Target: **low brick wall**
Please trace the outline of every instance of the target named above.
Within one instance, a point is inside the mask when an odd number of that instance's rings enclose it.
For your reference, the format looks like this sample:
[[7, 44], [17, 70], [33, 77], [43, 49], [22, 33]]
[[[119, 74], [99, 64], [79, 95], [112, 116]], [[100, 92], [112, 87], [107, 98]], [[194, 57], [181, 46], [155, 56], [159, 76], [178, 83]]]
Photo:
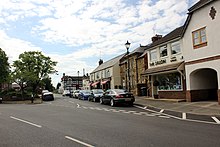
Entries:
[[159, 98], [174, 99], [186, 99], [186, 92], [184, 91], [159, 91], [158, 90]]
[[195, 90], [187, 91], [187, 101], [192, 102], [196, 101], [211, 100], [218, 100], [219, 102], [220, 97], [219, 99], [220, 95], [219, 92], [215, 89], [209, 89], [205, 90]]

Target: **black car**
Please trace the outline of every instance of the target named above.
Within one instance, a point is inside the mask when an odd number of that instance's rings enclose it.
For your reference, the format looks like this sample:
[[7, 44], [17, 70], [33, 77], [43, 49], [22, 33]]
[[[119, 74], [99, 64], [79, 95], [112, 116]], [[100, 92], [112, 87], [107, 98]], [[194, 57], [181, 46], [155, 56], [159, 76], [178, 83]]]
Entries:
[[45, 101], [53, 101], [54, 100], [54, 96], [52, 92], [50, 92], [47, 90], [43, 90], [42, 93], [42, 100]]
[[111, 105], [112, 107], [119, 103], [126, 103], [132, 106], [134, 101], [135, 101], [135, 99], [132, 93], [125, 91], [127, 90], [121, 89], [110, 89], [106, 91], [103, 95], [104, 96], [100, 98], [100, 103], [103, 104], [107, 103]]

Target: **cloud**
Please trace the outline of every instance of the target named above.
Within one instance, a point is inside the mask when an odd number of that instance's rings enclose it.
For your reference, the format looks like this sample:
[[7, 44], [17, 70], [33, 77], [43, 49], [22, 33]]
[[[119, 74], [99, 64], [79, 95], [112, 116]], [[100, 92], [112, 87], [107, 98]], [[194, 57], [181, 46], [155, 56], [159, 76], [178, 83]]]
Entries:
[[6, 53], [10, 60], [9, 59], [10, 63], [11, 63], [16, 60], [17, 60], [19, 55], [24, 52], [27, 51], [42, 51], [42, 49], [41, 48], [34, 45], [30, 42], [15, 38], [11, 37], [8, 36], [4, 31], [0, 30], [0, 46]]
[[[123, 0], [116, 0], [112, 1], [104, 0], [59, 0], [21, 0], [17, 1], [13, 0], [0, 1], [0, 12], [2, 16], [0, 19], [0, 40], [1, 38], [0, 46], [9, 56], [11, 61], [15, 60], [19, 54], [25, 51], [36, 50], [45, 51], [43, 44], [49, 45], [49, 44], [62, 46], [63, 49], [68, 48], [68, 52], [65, 54], [59, 54], [52, 50], [46, 50], [48, 56], [51, 56], [54, 60], [58, 61], [57, 69], [60, 73], [56, 78], [62, 75], [62, 71], [71, 75], [75, 72], [84, 68], [89, 72], [93, 70], [97, 65], [97, 63], [88, 63], [88, 59], [98, 58], [101, 52], [103, 58], [108, 59], [124, 52], [125, 52], [124, 44], [128, 39], [131, 44], [131, 50], [135, 49], [140, 44], [145, 45], [151, 42], [151, 37], [156, 33], [164, 35], [183, 24], [187, 15], [187, 8], [199, 0], [161, 0], [157, 1], [153, 0], [141, 0], [137, 1]], [[16, 34], [17, 26], [14, 26], [16, 22], [22, 22], [29, 24], [31, 29], [30, 36], [30, 40], [18, 39], [23, 34]], [[9, 28], [13, 28], [14, 34], [8, 32]], [[31, 40], [39, 40], [40, 43], [32, 43]]]

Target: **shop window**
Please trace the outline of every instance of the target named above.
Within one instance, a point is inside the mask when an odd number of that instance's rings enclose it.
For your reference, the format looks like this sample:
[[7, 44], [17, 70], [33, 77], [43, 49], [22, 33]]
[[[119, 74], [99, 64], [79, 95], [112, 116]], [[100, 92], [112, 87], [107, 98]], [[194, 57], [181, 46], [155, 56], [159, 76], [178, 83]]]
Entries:
[[150, 60], [153, 61], [157, 60], [157, 54], [156, 50], [151, 50], [150, 53]]
[[172, 55], [173, 55], [177, 54], [181, 52], [180, 44], [178, 40], [177, 42], [171, 43], [171, 49]]
[[182, 88], [181, 75], [178, 73], [171, 73], [167, 74], [164, 74], [156, 76], [158, 77], [159, 84], [158, 89], [161, 90], [182, 90]]
[[207, 41], [206, 32], [206, 28], [204, 28], [206, 27], [202, 28], [193, 32], [192, 34], [193, 38], [193, 45], [194, 49], [201, 48], [199, 47], [207, 46]]
[[164, 46], [160, 47], [160, 57], [166, 57], [167, 55], [167, 46]]

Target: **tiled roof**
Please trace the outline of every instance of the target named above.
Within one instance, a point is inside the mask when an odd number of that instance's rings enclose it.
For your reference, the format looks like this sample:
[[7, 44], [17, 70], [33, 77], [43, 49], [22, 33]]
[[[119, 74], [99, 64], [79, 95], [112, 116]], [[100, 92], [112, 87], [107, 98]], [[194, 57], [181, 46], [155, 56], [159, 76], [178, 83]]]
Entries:
[[171, 64], [163, 66], [155, 67], [156, 68], [151, 68], [147, 69], [144, 73], [144, 75], [149, 75], [156, 74], [172, 70], [177, 70], [177, 68], [184, 62], [179, 62], [177, 63]]
[[190, 8], [188, 9], [189, 13], [195, 12], [194, 11], [199, 9], [204, 6], [213, 1], [216, 1], [214, 0], [201, 0], [198, 2]]
[[154, 42], [149, 46], [146, 48], [151, 48], [161, 44], [169, 41], [182, 36], [183, 30], [184, 27], [182, 26], [178, 28], [177, 28], [171, 32], [160, 39]]
[[96, 69], [91, 72], [92, 73], [105, 69], [113, 66], [125, 55], [123, 54], [121, 55], [120, 55], [103, 63], [96, 68]]

